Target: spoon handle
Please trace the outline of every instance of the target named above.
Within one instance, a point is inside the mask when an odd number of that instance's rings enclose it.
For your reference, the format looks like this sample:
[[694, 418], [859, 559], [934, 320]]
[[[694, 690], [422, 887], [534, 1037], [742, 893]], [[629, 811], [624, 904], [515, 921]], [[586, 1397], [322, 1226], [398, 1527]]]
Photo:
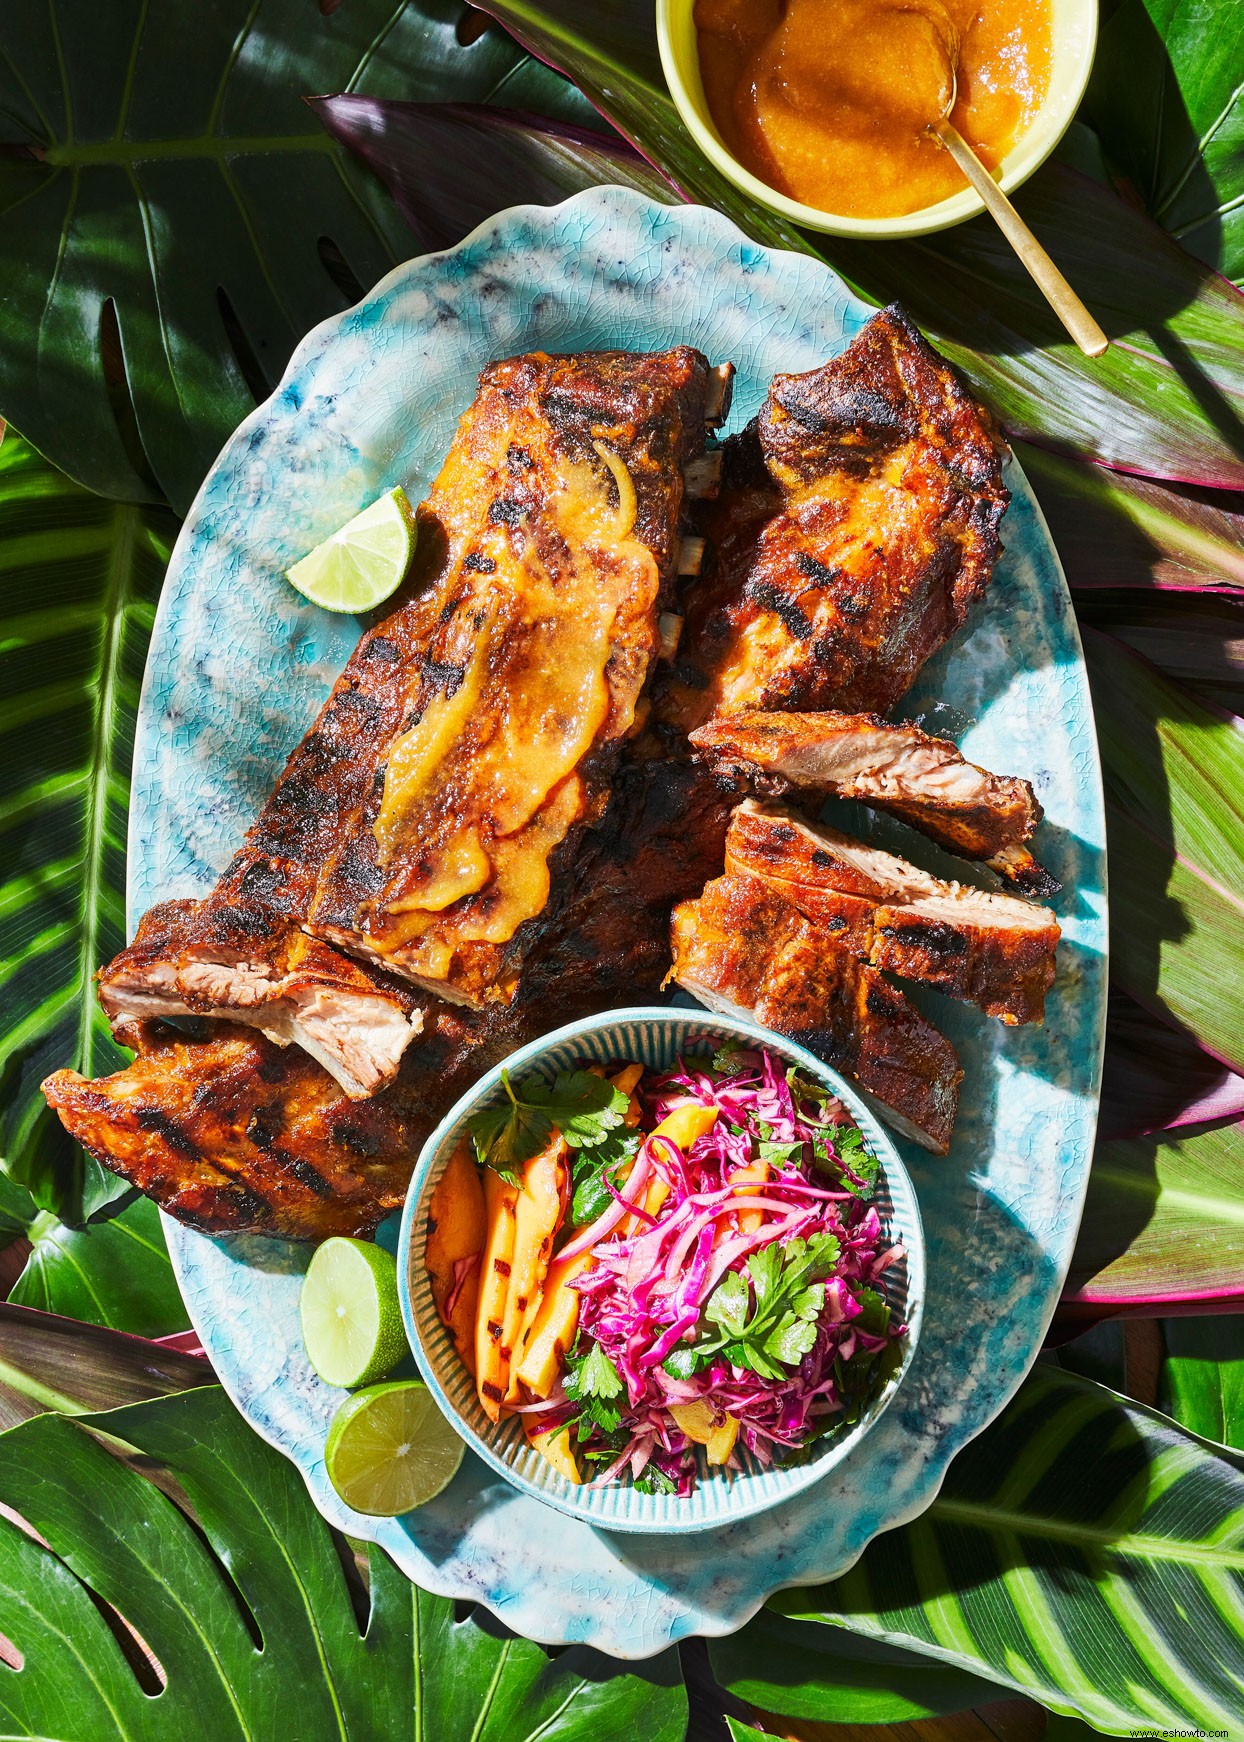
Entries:
[[1082, 352], [1093, 358], [1107, 349], [1109, 339], [968, 144], [948, 120], [943, 120], [934, 130], [979, 195], [1020, 260]]

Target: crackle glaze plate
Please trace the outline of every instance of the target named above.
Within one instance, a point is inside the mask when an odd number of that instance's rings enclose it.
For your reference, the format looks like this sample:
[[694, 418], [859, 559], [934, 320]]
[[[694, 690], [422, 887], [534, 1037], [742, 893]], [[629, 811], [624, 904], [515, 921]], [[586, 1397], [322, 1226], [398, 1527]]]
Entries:
[[[951, 1457], [1001, 1410], [1035, 1357], [1069, 1262], [1083, 1202], [1095, 1126], [1105, 995], [1104, 831], [1098, 760], [1085, 670], [1064, 579], [1045, 524], [1018, 466], [1010, 464], [1005, 558], [967, 630], [927, 668], [903, 710], [989, 768], [1031, 777], [1046, 812], [1037, 852], [1062, 881], [1060, 969], [1043, 1028], [1008, 1029], [961, 1005], [927, 1000], [965, 1063], [962, 1114], [949, 1159], [904, 1146], [927, 1232], [928, 1283], [922, 1340], [900, 1395], [869, 1437], [816, 1488], [760, 1517], [695, 1536], [623, 1537], [563, 1516], [515, 1490], [471, 1454], [447, 1492], [419, 1512], [388, 1522], [352, 1515], [331, 1491], [320, 1454], [340, 1394], [312, 1375], [298, 1336], [297, 1299], [308, 1248], [254, 1237], [214, 1240], [167, 1222], [169, 1246], [190, 1314], [225, 1388], [253, 1427], [297, 1464], [323, 1514], [347, 1532], [380, 1543], [415, 1581], [434, 1592], [481, 1602], [517, 1631], [542, 1642], [586, 1641], [620, 1657], [643, 1658], [685, 1635], [736, 1630], [776, 1588], [825, 1580], [846, 1569], [876, 1533], [914, 1517], [934, 1499]], [[485, 362], [527, 349], [665, 348], [684, 341], [738, 367], [731, 429], [756, 412], [773, 373], [816, 367], [857, 333], [870, 313], [823, 264], [755, 246], [718, 213], [656, 205], [626, 190], [603, 188], [551, 207], [502, 212], [453, 249], [397, 268], [362, 303], [312, 331], [295, 352], [280, 388], [235, 432], [203, 486], [173, 554], [152, 644], [139, 723], [130, 837], [130, 925], [152, 901], [206, 892], [229, 857], [353, 647], [359, 625], [308, 606], [282, 581], [283, 570], [388, 486], [400, 482], [417, 501], [433, 478]], [[940, 869], [933, 849], [861, 815], [853, 824]]]

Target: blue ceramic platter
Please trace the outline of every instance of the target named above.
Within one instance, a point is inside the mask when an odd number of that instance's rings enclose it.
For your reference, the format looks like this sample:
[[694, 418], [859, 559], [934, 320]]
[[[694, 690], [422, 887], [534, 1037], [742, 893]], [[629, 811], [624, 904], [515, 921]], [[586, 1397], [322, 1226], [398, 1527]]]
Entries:
[[[1064, 580], [1043, 519], [1018, 467], [1011, 464], [1005, 559], [968, 630], [927, 667], [904, 711], [990, 768], [1031, 777], [1047, 813], [1037, 851], [1062, 882], [1060, 974], [1041, 1029], [1008, 1029], [961, 1005], [928, 1000], [966, 1066], [961, 1118], [949, 1159], [903, 1146], [927, 1230], [928, 1287], [921, 1344], [897, 1399], [867, 1438], [815, 1489], [757, 1518], [691, 1537], [626, 1537], [567, 1518], [514, 1489], [472, 1455], [441, 1498], [406, 1519], [378, 1522], [348, 1512], [329, 1488], [320, 1453], [339, 1394], [311, 1374], [298, 1337], [296, 1296], [308, 1249], [253, 1237], [214, 1241], [168, 1223], [169, 1244], [190, 1314], [227, 1390], [254, 1428], [296, 1462], [324, 1515], [350, 1533], [377, 1541], [426, 1589], [483, 1603], [517, 1631], [544, 1642], [586, 1641], [621, 1657], [643, 1657], [690, 1633], [722, 1634], [740, 1626], [777, 1587], [823, 1581], [847, 1568], [875, 1533], [915, 1516], [933, 1500], [951, 1457], [1001, 1410], [1035, 1357], [1068, 1264], [1082, 1207], [1094, 1134], [1105, 996], [1104, 831], [1098, 760], [1085, 670]], [[756, 412], [774, 372], [808, 370], [845, 345], [870, 314], [827, 268], [805, 257], [762, 250], [709, 210], [661, 207], [625, 190], [586, 192], [553, 209], [521, 208], [500, 214], [453, 250], [399, 267], [364, 302], [314, 330], [297, 349], [279, 391], [236, 431], [202, 488], [174, 552], [152, 643], [139, 725], [130, 839], [130, 924], [154, 901], [208, 890], [353, 647], [359, 625], [304, 605], [280, 577], [286, 567], [394, 482], [417, 500], [434, 477], [484, 362], [526, 349], [663, 348], [684, 341], [738, 367], [732, 429]], [[940, 869], [932, 848], [861, 817], [854, 823]]]

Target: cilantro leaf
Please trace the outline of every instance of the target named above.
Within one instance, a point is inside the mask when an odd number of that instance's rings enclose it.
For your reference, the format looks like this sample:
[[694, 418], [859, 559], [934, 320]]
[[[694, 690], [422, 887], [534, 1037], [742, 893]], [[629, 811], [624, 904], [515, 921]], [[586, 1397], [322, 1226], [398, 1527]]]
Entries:
[[606, 1178], [619, 1190], [622, 1183], [624, 1165], [636, 1155], [643, 1141], [641, 1132], [620, 1127], [606, 1133], [601, 1144], [573, 1151], [573, 1193], [569, 1224], [578, 1229], [593, 1221], [607, 1209], [613, 1200], [605, 1182]]
[[714, 1053], [712, 1059], [712, 1068], [717, 1075], [727, 1077], [742, 1074], [753, 1067], [745, 1060], [740, 1059], [739, 1055], [748, 1049], [739, 1040], [726, 1040]]
[[677, 1484], [657, 1466], [649, 1463], [633, 1484], [635, 1492], [650, 1494], [668, 1494], [677, 1492]]
[[890, 1307], [884, 1296], [870, 1287], [863, 1286], [856, 1289], [855, 1296], [863, 1311], [855, 1322], [862, 1330], [875, 1336], [883, 1336], [888, 1332], [891, 1314]]
[[682, 1357], [676, 1367], [666, 1366], [675, 1377], [688, 1377], [720, 1352], [735, 1367], [750, 1369], [765, 1378], [777, 1380], [787, 1377], [785, 1369], [797, 1365], [814, 1344], [825, 1301], [824, 1279], [832, 1274], [839, 1258], [839, 1241], [833, 1233], [823, 1232], [763, 1248], [749, 1256], [743, 1273], [727, 1271], [705, 1304], [705, 1318], [718, 1329], [688, 1350], [691, 1360]]
[[610, 1398], [621, 1395], [625, 1389], [623, 1380], [615, 1365], [600, 1345], [594, 1343], [575, 1376], [577, 1388], [574, 1394], [580, 1397]]
[[809, 1322], [789, 1310], [765, 1339], [764, 1348], [766, 1354], [790, 1366], [797, 1365], [812, 1347], [816, 1339], [817, 1329], [815, 1322]]
[[556, 1129], [571, 1149], [597, 1145], [622, 1121], [629, 1103], [628, 1097], [603, 1078], [586, 1071], [559, 1074], [551, 1086], [535, 1077], [525, 1079], [515, 1090], [506, 1071], [501, 1074], [506, 1100], [496, 1107], [479, 1112], [468, 1123], [478, 1160], [512, 1183], [518, 1182], [523, 1164], [546, 1147]]
[[507, 1072], [502, 1072], [502, 1082], [507, 1098], [498, 1107], [487, 1109], [473, 1116], [468, 1125], [478, 1159], [511, 1183], [518, 1183], [522, 1166], [546, 1146], [552, 1135], [552, 1123], [544, 1111], [528, 1104], [514, 1094]]
[[727, 1270], [705, 1305], [705, 1315], [729, 1334], [737, 1336], [742, 1332], [750, 1304], [747, 1285], [743, 1277], [737, 1272]]
[[804, 1146], [802, 1142], [782, 1142], [763, 1139], [758, 1144], [759, 1158], [767, 1163], [779, 1165], [796, 1158], [801, 1158]]
[[685, 1381], [690, 1379], [698, 1372], [711, 1363], [714, 1357], [714, 1349], [680, 1343], [672, 1349], [662, 1364], [664, 1371], [674, 1378]]
[[531, 1078], [521, 1086], [521, 1104], [542, 1109], [570, 1148], [591, 1147], [603, 1141], [609, 1130], [620, 1125], [629, 1105], [629, 1097], [603, 1077], [588, 1071], [559, 1073], [551, 1087]]
[[762, 1248], [747, 1259], [746, 1268], [754, 1287], [758, 1306], [763, 1305], [776, 1289], [783, 1265], [786, 1250], [792, 1250], [799, 1242], [791, 1241], [785, 1249], [775, 1244]]

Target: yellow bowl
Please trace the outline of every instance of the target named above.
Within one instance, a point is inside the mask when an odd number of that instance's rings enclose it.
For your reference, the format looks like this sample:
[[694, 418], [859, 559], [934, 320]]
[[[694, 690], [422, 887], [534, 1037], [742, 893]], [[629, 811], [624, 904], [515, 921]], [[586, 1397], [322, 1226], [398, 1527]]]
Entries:
[[[884, 218], [863, 218], [825, 212], [789, 198], [747, 170], [725, 146], [711, 118], [702, 84], [693, 12], [695, 0], [655, 0], [660, 57], [670, 94], [683, 120], [704, 155], [732, 183], [761, 204], [800, 225], [823, 232], [869, 239], [909, 237], [944, 229], [980, 214], [984, 209], [980, 196], [970, 188], [935, 204], [910, 213]], [[1018, 187], [1045, 161], [1068, 128], [1086, 88], [1094, 55], [1098, 17], [1098, 0], [1051, 0], [1053, 51], [1048, 95], [1034, 122], [1002, 161], [999, 182], [1006, 193]]]

